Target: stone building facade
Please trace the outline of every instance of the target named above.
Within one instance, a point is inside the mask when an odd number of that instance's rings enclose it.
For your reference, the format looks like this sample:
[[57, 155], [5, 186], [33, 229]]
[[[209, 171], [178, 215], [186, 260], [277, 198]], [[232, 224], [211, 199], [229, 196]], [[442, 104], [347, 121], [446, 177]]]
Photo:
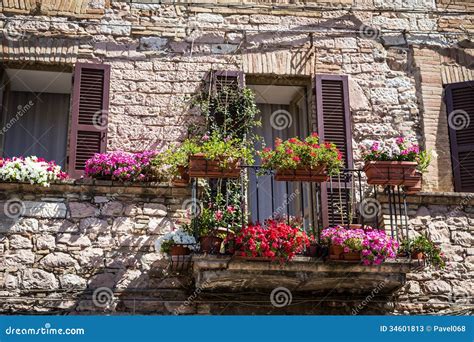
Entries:
[[[0, 18], [3, 28], [0, 62], [4, 69], [27, 69], [13, 91], [44, 86], [29, 79], [34, 71], [49, 72], [48, 86], [61, 88], [71, 77], [77, 63], [110, 65], [106, 150], [138, 151], [163, 147], [186, 138], [189, 126], [201, 120], [190, 108], [190, 97], [196, 93], [211, 70], [243, 71], [248, 84], [298, 86], [308, 89], [310, 108], [315, 106], [314, 75], [347, 75], [348, 82], [354, 166], [361, 169], [360, 146], [364, 141], [395, 136], [400, 133], [415, 136], [423, 147], [438, 152], [424, 178], [423, 193], [408, 197], [410, 224], [414, 232], [428, 232], [434, 241], [440, 244], [448, 257], [448, 267], [441, 271], [428, 268], [408, 272], [403, 287], [368, 304], [365, 295], [355, 300], [343, 297], [306, 304], [276, 308], [263, 301], [260, 306], [249, 309], [244, 304], [229, 308], [214, 299], [202, 299], [195, 286], [192, 272], [170, 273], [168, 260], [154, 249], [154, 240], [184, 218], [183, 202], [191, 197], [189, 189], [153, 184], [135, 186], [85, 181], [53, 185], [49, 190], [23, 184], [0, 184], [2, 205], [13, 198], [21, 200], [26, 209], [18, 219], [2, 218], [0, 234], [0, 310], [5, 313], [22, 312], [84, 313], [94, 311], [167, 314], [220, 313], [351, 313], [361, 303], [365, 303], [359, 313], [383, 313], [410, 314], [472, 310], [474, 259], [474, 196], [470, 192], [455, 191], [450, 135], [450, 117], [444, 101], [446, 85], [474, 80], [474, 67], [472, 33], [474, 26], [474, 4], [468, 0], [409, 0], [265, 1], [222, 1], [144, 2], [27, 0], [18, 2], [4, 1], [0, 4]], [[114, 300], [103, 305], [92, 301], [92, 294], [98, 287], [112, 291]], [[312, 129], [317, 130], [315, 110], [309, 109]], [[70, 155], [70, 143], [65, 142], [65, 154]], [[3, 152], [9, 146], [2, 141]]]

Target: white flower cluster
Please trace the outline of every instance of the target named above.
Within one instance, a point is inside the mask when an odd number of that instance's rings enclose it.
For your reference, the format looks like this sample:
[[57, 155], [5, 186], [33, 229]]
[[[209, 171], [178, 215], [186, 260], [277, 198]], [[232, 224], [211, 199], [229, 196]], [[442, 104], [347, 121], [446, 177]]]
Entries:
[[161, 251], [161, 245], [165, 242], [171, 241], [175, 243], [176, 244], [180, 244], [187, 245], [188, 248], [193, 249], [195, 248], [196, 242], [195, 238], [187, 233], [182, 228], [178, 228], [178, 229], [172, 231], [158, 238], [155, 243], [155, 247], [156, 251]]
[[49, 163], [32, 155], [31, 157], [21, 158], [15, 158], [4, 160], [2, 167], [0, 167], [0, 181], [19, 182], [28, 182], [32, 184], [37, 184], [48, 187], [51, 181], [54, 181], [65, 177], [61, 171], [61, 167], [53, 163]]

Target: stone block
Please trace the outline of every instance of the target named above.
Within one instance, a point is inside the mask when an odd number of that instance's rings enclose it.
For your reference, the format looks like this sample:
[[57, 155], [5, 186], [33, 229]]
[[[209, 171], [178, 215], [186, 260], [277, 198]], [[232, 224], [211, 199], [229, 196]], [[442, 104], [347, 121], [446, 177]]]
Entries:
[[59, 283], [53, 273], [50, 273], [40, 269], [34, 268], [28, 268], [23, 270], [21, 276], [21, 281], [20, 286], [21, 284], [22, 289], [29, 290], [53, 290], [59, 288]]
[[23, 201], [24, 207], [24, 212], [23, 216], [27, 217], [48, 218], [65, 218], [67, 210], [65, 203], [51, 203], [45, 202], [27, 201]]

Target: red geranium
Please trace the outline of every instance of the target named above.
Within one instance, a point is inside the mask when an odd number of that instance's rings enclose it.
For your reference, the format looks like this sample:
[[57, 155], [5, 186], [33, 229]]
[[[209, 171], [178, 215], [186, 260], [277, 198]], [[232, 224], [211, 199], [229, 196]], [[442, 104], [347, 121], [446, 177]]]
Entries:
[[239, 234], [235, 238], [236, 250], [242, 252], [247, 256], [256, 257], [267, 257], [273, 260], [277, 259], [282, 262], [291, 260], [297, 254], [302, 252], [305, 246], [309, 246], [310, 241], [307, 235], [298, 227], [293, 227], [280, 220], [266, 220], [265, 225], [255, 224], [251, 224], [243, 228]]

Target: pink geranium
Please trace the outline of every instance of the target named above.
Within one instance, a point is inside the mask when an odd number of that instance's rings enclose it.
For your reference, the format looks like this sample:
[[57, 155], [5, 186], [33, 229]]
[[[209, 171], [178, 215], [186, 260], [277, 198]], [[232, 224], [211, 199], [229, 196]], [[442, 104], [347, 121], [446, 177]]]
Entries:
[[364, 264], [369, 265], [373, 264], [377, 265], [382, 263], [387, 257], [394, 258], [399, 245], [397, 241], [387, 236], [384, 231], [367, 226], [363, 229], [348, 229], [342, 226], [335, 226], [323, 230], [321, 234], [321, 238], [324, 243], [340, 246], [344, 248], [344, 252], [360, 252]]
[[158, 155], [158, 151], [146, 151], [139, 153], [131, 153], [119, 151], [118, 151], [108, 153], [96, 154], [85, 163], [85, 175], [86, 177], [107, 179], [125, 181], [146, 181], [149, 177], [149, 171], [151, 160]]

